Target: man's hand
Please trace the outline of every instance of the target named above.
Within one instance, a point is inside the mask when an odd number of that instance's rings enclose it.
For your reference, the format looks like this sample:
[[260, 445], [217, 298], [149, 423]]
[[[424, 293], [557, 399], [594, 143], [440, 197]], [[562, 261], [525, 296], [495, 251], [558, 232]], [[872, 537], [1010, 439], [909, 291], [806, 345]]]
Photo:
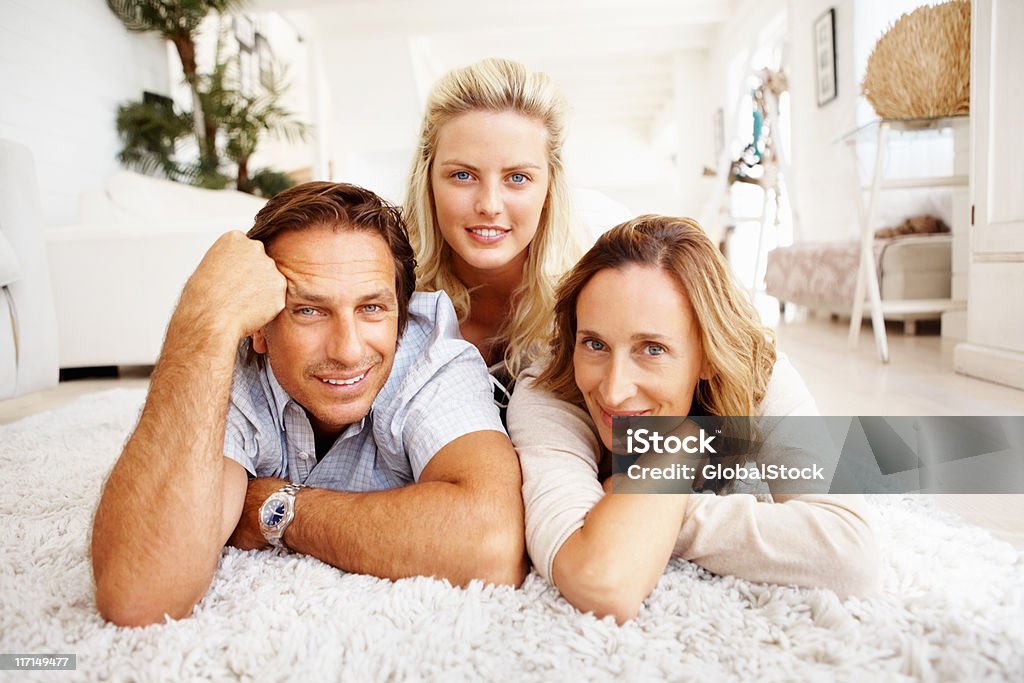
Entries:
[[265, 250], [261, 242], [250, 239], [240, 232], [233, 231], [224, 234], [212, 245], [185, 286], [178, 309], [178, 313], [192, 319], [212, 319], [220, 329], [227, 329], [237, 333], [239, 339], [250, 334], [272, 320], [284, 307], [287, 282]]
[[260, 528], [259, 516], [261, 507], [268, 497], [287, 484], [285, 480], [273, 477], [266, 477], [253, 479], [249, 481], [241, 515], [234, 531], [228, 540], [228, 544], [243, 550], [257, 550], [269, 548], [270, 544], [265, 539]]

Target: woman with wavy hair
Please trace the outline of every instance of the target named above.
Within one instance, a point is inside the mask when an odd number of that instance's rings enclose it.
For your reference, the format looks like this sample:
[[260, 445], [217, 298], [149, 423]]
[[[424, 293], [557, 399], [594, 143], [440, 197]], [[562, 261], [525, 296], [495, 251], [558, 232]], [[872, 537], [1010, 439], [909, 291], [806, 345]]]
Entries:
[[[792, 365], [776, 352], [774, 334], [761, 324], [755, 310], [733, 282], [723, 258], [698, 225], [690, 219], [646, 215], [615, 227], [601, 237], [558, 286], [551, 354], [542, 369], [525, 371], [509, 408], [508, 427], [522, 464], [528, 551], [539, 573], [554, 583], [575, 607], [621, 621], [633, 618], [672, 558], [681, 557], [714, 572], [762, 582], [830, 588], [842, 596], [874, 592], [878, 585], [879, 568], [870, 512], [860, 495], [811, 495], [786, 486], [772, 486], [770, 495], [758, 497], [742, 491], [740, 482], [696, 479], [686, 492], [654, 493], [610, 473], [614, 416], [750, 416], [752, 428], [760, 462], [776, 462], [792, 456], [794, 430], [777, 417], [818, 414], [815, 402]], [[695, 431], [694, 420], [684, 420], [684, 429]], [[695, 495], [701, 489], [727, 495]], [[640, 493], [619, 494], [619, 485]]]
[[570, 221], [569, 199], [562, 159], [567, 109], [563, 96], [547, 76], [508, 60], [488, 59], [443, 75], [428, 97], [405, 203], [405, 216], [418, 261], [417, 276], [419, 289], [447, 292], [456, 307], [463, 336], [478, 348], [495, 376], [508, 385], [542, 348], [549, 334], [555, 283], [580, 254]]

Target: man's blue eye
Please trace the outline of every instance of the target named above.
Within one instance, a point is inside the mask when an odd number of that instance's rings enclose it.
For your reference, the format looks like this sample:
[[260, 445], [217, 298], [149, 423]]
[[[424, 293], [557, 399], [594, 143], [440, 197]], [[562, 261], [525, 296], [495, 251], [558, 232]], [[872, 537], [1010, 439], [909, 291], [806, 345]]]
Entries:
[[646, 347], [646, 349], [649, 355], [655, 356], [659, 356], [665, 354], [666, 350], [663, 346], [655, 344], [651, 344]]
[[308, 316], [315, 315], [316, 311], [314, 308], [308, 307], [303, 307], [298, 309], [299, 314], [304, 316]]
[[370, 313], [374, 313], [378, 312], [382, 310], [381, 306], [377, 304], [368, 304], [364, 306], [364, 311]]

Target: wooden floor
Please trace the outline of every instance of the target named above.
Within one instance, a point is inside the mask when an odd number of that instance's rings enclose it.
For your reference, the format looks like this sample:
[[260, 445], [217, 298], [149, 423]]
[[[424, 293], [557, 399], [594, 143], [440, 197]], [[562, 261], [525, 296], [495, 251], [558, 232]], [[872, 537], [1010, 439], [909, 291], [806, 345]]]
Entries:
[[858, 346], [851, 350], [847, 346], [848, 324], [822, 319], [811, 318], [795, 323], [780, 322], [776, 327], [780, 352], [787, 354], [807, 383], [824, 415], [1024, 415], [1024, 391], [953, 373], [953, 352], [956, 342], [936, 335], [903, 336], [899, 322], [889, 327], [890, 362], [885, 364], [878, 361], [870, 326], [863, 327]]
[[[847, 326], [843, 323], [811, 317], [791, 322], [779, 321], [776, 326], [780, 350], [787, 355], [805, 379], [823, 414], [838, 415], [1024, 415], [1024, 391], [956, 374], [952, 370], [953, 342], [936, 335], [904, 336], [898, 324], [889, 329], [890, 363], [878, 362], [869, 324], [864, 327], [858, 348], [847, 349]], [[0, 424], [9, 423], [29, 415], [59, 407], [82, 395], [115, 387], [143, 387], [148, 385], [147, 368], [126, 368], [119, 379], [93, 379], [64, 382], [52, 389], [0, 402]], [[1024, 496], [971, 496], [942, 496], [941, 505], [1024, 549]]]
[[[904, 336], [898, 323], [889, 327], [890, 363], [879, 363], [869, 324], [862, 329], [858, 346], [851, 350], [847, 347], [848, 324], [823, 319], [808, 318], [795, 323], [778, 322], [776, 328], [780, 350], [788, 355], [807, 383], [824, 415], [1024, 415], [1024, 391], [953, 373], [953, 352], [956, 342], [937, 335]], [[1024, 550], [1024, 495], [947, 495], [934, 496], [940, 506], [970, 522], [986, 528], [994, 535]]]

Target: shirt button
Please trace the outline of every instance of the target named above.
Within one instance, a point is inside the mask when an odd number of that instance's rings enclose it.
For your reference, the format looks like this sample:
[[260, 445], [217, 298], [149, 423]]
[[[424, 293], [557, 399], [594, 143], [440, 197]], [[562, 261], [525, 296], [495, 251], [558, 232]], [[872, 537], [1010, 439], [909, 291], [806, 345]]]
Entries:
[[298, 456], [303, 460], [308, 460], [310, 456], [309, 455], [306, 451], [299, 451]]

